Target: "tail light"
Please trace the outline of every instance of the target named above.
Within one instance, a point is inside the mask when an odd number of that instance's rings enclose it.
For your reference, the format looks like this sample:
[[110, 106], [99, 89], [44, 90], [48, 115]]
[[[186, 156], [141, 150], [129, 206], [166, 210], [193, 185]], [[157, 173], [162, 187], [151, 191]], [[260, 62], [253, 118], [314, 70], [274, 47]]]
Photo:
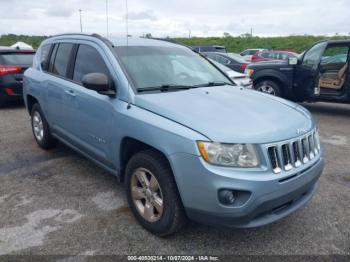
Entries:
[[15, 73], [20, 73], [22, 69], [21, 67], [15, 66], [8, 66], [0, 65], [0, 75], [3, 75]]
[[12, 88], [5, 88], [5, 92], [9, 95], [10, 95], [10, 96], [15, 94]]
[[247, 68], [247, 64], [240, 64], [240, 68], [243, 70], [245, 70]]

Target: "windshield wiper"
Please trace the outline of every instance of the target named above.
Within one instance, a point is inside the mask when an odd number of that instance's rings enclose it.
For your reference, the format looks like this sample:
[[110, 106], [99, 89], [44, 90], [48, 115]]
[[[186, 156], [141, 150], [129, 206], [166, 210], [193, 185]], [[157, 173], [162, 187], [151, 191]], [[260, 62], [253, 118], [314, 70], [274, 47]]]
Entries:
[[214, 81], [210, 82], [201, 84], [195, 85], [195, 87], [204, 87], [217, 86], [221, 86], [228, 85], [233, 86], [235, 85], [229, 82], [219, 81]]
[[165, 92], [175, 90], [185, 90], [193, 88], [197, 88], [197, 86], [188, 85], [170, 84], [163, 84], [165, 85], [154, 86], [138, 88], [139, 93], [140, 92], [157, 91]]

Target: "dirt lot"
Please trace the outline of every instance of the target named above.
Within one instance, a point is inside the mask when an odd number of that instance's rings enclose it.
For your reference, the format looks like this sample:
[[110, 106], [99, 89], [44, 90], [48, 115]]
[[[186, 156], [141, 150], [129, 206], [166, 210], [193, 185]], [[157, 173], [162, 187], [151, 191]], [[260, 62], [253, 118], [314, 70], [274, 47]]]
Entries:
[[165, 239], [155, 237], [141, 228], [131, 214], [125, 200], [123, 186], [118, 184], [116, 179], [83, 157], [61, 144], [53, 150], [46, 152], [40, 149], [36, 144], [31, 133], [29, 117], [22, 104], [11, 105], [0, 110], [0, 254], [92, 255], [97, 254], [207, 254], [215, 255], [238, 254], [350, 254], [350, 105], [340, 105], [319, 103], [305, 106], [314, 113], [320, 129], [321, 139], [325, 148], [326, 168], [320, 180], [320, 186], [316, 195], [305, 207], [288, 217], [266, 227], [246, 230], [218, 229], [191, 223], [187, 229], [180, 233]]

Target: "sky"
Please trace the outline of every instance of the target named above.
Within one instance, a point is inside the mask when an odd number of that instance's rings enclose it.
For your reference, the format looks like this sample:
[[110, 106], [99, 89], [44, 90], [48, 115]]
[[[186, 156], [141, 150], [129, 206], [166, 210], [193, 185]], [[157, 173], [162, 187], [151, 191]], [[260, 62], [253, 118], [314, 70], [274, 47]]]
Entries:
[[[235, 36], [247, 33], [253, 28], [253, 35], [266, 36], [305, 35], [303, 34], [318, 35], [350, 34], [350, 0], [210, 0], [128, 0], [128, 33], [133, 36], [140, 36], [149, 33], [157, 37], [220, 36], [225, 32]], [[107, 35], [106, 2], [108, 3], [109, 36], [126, 36], [126, 0], [0, 0], [0, 34], [51, 35], [72, 32], [80, 32], [79, 8], [81, 11], [83, 32]]]

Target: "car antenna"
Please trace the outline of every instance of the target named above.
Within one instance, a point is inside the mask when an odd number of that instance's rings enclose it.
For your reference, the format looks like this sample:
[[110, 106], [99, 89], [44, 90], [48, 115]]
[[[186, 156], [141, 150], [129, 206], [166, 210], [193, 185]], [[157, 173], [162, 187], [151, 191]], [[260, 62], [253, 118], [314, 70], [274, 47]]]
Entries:
[[[125, 0], [126, 16], [126, 56], [128, 60], [128, 39], [129, 35], [128, 30], [128, 0]], [[130, 100], [131, 100], [130, 90], [130, 86], [129, 79], [127, 81], [127, 86], [128, 100], [127, 109], [129, 109], [131, 108], [131, 104]]]

